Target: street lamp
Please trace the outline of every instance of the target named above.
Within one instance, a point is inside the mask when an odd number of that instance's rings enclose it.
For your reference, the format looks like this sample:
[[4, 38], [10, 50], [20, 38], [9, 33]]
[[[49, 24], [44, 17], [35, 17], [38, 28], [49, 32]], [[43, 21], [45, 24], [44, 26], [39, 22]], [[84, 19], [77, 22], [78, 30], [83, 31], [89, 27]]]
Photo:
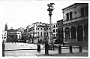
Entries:
[[46, 33], [45, 34], [45, 39], [44, 37], [45, 41], [45, 54], [48, 54], [48, 47], [49, 49], [48, 44], [47, 36], [48, 38], [47, 32], [48, 34], [47, 30], [47, 26], [48, 27], [46, 23], [45, 25], [45, 29]]
[[55, 8], [52, 6], [56, 4], [52, 3], [49, 3], [51, 4], [47, 4], [48, 8], [47, 11], [49, 11], [49, 14], [48, 14], [50, 18], [50, 41], [52, 40], [52, 42], [51, 42], [49, 42], [53, 44], [52, 36], [52, 24], [51, 20], [52, 12]]

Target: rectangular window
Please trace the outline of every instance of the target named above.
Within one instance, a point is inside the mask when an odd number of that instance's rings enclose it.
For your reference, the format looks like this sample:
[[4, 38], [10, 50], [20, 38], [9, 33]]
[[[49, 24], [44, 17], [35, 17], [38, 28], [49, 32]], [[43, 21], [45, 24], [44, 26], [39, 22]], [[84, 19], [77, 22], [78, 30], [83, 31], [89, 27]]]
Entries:
[[46, 33], [44, 31], [44, 36], [46, 36]]
[[45, 31], [45, 28], [44, 29]]
[[41, 29], [42, 31], [42, 28]]
[[55, 24], [54, 27], [55, 29]]
[[48, 33], [47, 31], [47, 35], [48, 37]]
[[52, 31], [55, 32], [55, 29]]
[[42, 33], [41, 31], [41, 35], [42, 37]]
[[69, 19], [69, 14], [67, 12], [66, 17], [67, 22]]
[[6, 39], [6, 37], [3, 38]]
[[39, 31], [39, 28], [38, 29]]
[[57, 28], [57, 23], [56, 26]]
[[56, 28], [56, 33], [58, 31]]
[[72, 12], [70, 12], [70, 20], [72, 20]]

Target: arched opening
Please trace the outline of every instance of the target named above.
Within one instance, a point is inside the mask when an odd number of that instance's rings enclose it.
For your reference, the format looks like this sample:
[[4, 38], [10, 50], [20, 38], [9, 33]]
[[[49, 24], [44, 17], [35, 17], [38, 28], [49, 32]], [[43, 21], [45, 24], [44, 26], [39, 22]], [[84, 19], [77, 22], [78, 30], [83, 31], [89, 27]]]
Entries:
[[74, 41], [76, 40], [76, 29], [73, 25], [73, 27], [71, 27], [71, 40]]
[[88, 24], [84, 25], [84, 33], [85, 35], [84, 40], [87, 41], [88, 41]]
[[69, 41], [70, 37], [70, 31], [68, 27], [66, 27], [65, 30], [65, 41]]
[[79, 41], [83, 41], [83, 29], [81, 25], [80, 25], [78, 26], [77, 27], [77, 40]]

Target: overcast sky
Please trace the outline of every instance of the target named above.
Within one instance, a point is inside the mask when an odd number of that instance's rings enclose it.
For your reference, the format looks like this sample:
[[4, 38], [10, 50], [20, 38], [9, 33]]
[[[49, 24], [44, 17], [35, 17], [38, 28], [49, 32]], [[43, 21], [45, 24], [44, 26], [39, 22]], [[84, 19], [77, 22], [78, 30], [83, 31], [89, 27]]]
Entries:
[[59, 20], [63, 19], [63, 14], [61, 9], [62, 9], [72, 4], [74, 4], [75, 1], [68, 1], [70, 2], [66, 1], [52, 1], [48, 0], [50, 1], [0, 1], [0, 24], [3, 29], [4, 29], [4, 26], [7, 22], [9, 30], [12, 26], [15, 30], [16, 29], [20, 27], [25, 27], [31, 24], [36, 22], [40, 22], [49, 23], [49, 18], [47, 8], [48, 8], [47, 4], [51, 3], [55, 3], [54, 8], [55, 6], [55, 10], [53, 12], [52, 19], [52, 23], [56, 23], [57, 20]]

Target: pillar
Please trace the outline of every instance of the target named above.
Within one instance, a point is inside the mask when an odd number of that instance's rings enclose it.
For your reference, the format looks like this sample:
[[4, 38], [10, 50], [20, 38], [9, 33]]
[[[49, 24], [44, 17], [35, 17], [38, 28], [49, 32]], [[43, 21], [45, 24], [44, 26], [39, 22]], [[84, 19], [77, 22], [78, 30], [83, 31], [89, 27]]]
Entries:
[[65, 28], [63, 28], [63, 40], [65, 43]]
[[71, 35], [71, 29], [69, 29], [70, 31], [70, 39], [72, 42]]
[[83, 41], [86, 41], [84, 40], [85, 36], [84, 25], [83, 28]]

